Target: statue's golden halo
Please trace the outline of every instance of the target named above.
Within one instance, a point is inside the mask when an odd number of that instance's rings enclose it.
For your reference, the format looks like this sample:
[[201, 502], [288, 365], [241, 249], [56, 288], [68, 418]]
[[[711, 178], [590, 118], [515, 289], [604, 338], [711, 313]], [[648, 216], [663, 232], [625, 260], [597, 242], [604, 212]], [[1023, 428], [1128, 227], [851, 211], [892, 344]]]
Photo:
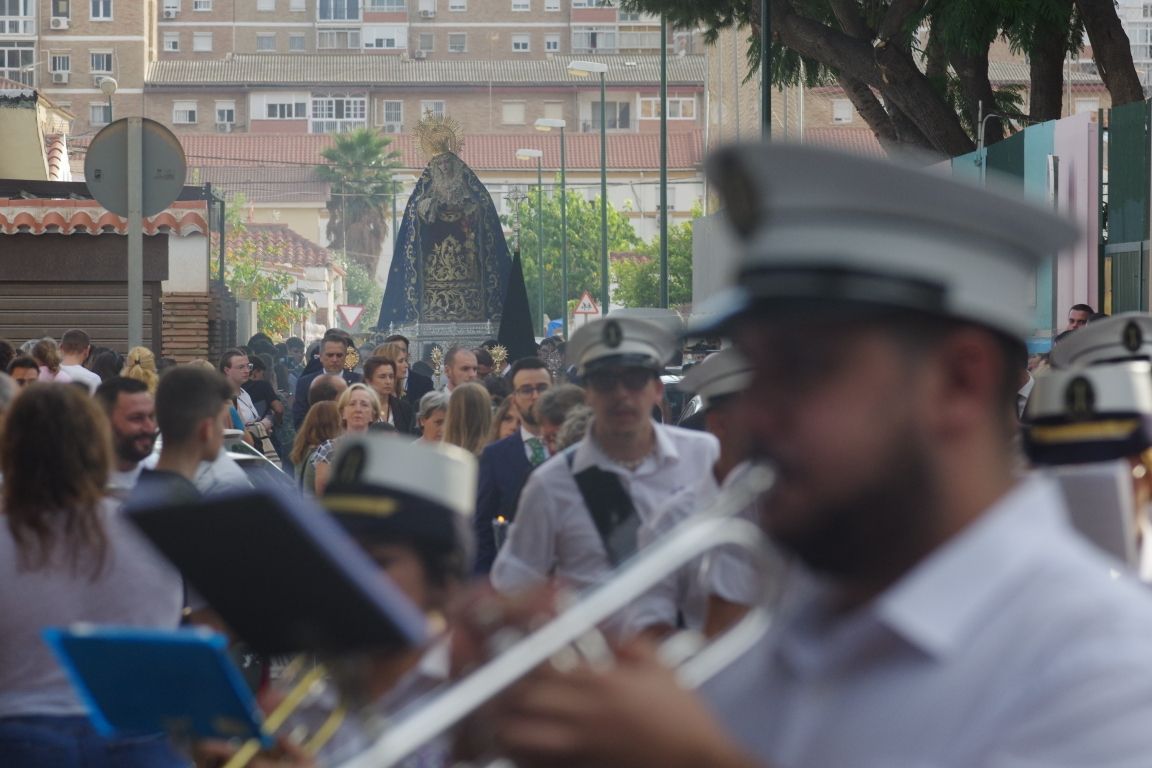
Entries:
[[446, 116], [440, 117], [434, 115], [430, 112], [426, 112], [416, 127], [415, 132], [420, 142], [421, 149], [429, 159], [436, 156], [447, 152], [458, 155], [463, 146], [463, 142], [460, 124], [452, 118]]

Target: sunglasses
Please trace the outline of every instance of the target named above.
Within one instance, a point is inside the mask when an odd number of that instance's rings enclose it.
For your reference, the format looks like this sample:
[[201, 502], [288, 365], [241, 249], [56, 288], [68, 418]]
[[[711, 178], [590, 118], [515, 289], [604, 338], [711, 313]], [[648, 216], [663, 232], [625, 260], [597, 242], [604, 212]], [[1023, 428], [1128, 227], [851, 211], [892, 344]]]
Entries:
[[624, 368], [589, 372], [585, 378], [589, 387], [600, 393], [609, 393], [615, 390], [618, 385], [622, 385], [626, 389], [633, 392], [641, 390], [657, 375], [651, 370], [644, 368]]

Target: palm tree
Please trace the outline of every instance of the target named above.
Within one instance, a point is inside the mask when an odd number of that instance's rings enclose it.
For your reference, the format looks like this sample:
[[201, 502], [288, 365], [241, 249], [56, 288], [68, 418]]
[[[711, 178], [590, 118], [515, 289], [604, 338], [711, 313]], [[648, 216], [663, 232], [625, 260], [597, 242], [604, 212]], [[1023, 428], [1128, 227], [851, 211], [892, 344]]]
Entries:
[[382, 245], [388, 233], [387, 207], [396, 188], [391, 176], [399, 167], [399, 153], [388, 149], [391, 139], [369, 128], [360, 128], [348, 133], [334, 135], [334, 144], [320, 152], [327, 162], [317, 167], [317, 178], [332, 183], [331, 195], [327, 205], [329, 216], [327, 231], [331, 248], [345, 252], [351, 259], [365, 267], [371, 275], [375, 275]]

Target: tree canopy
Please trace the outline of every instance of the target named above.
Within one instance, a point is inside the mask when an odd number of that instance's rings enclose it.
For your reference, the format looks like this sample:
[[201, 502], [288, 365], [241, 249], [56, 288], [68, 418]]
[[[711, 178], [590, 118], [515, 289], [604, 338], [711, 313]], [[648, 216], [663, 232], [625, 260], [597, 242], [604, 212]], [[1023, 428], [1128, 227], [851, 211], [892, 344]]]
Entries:
[[[1113, 0], [773, 0], [769, 0], [773, 83], [780, 86], [797, 84], [802, 70], [809, 85], [837, 82], [884, 146], [910, 145], [954, 156], [973, 150], [980, 111], [1033, 122], [1059, 118], [1065, 55], [1078, 55], [1086, 32], [1097, 68], [1116, 106], [1145, 98]], [[723, 28], [747, 29], [751, 38], [749, 67], [759, 67], [760, 0], [622, 0], [623, 8], [665, 15], [676, 28], [705, 28], [706, 39], [715, 39]], [[1001, 35], [1017, 51], [1028, 56], [1030, 71], [1030, 100], [1026, 106], [1011, 91], [995, 91], [989, 77], [989, 49]], [[985, 142], [990, 143], [1004, 136], [1005, 127], [995, 117], [985, 124]]]
[[[613, 267], [613, 275], [616, 286], [613, 296], [613, 301], [625, 307], [659, 307], [660, 303], [659, 234], [636, 250], [636, 258], [618, 260]], [[668, 243], [669, 305], [676, 308], [683, 308], [692, 303], [693, 262], [692, 257], [693, 222], [704, 214], [698, 203], [692, 210], [692, 220], [669, 226]]]

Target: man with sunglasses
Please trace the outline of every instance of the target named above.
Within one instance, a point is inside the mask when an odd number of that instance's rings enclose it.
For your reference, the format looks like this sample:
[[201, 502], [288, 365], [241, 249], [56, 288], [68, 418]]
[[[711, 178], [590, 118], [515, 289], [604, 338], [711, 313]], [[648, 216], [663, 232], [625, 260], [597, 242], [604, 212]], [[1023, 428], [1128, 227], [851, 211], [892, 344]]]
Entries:
[[586, 384], [586, 401], [594, 415], [585, 440], [542, 465], [530, 475], [522, 493], [507, 542], [494, 563], [490, 579], [497, 590], [510, 594], [544, 583], [554, 576], [565, 585], [581, 590], [600, 582], [635, 551], [638, 526], [652, 519], [675, 493], [696, 483], [718, 458], [718, 445], [714, 436], [655, 423], [651, 415], [664, 396], [659, 374], [676, 349], [677, 341], [666, 329], [639, 318], [608, 318], [583, 325], [572, 337], [567, 347], [567, 363], [576, 365]]

